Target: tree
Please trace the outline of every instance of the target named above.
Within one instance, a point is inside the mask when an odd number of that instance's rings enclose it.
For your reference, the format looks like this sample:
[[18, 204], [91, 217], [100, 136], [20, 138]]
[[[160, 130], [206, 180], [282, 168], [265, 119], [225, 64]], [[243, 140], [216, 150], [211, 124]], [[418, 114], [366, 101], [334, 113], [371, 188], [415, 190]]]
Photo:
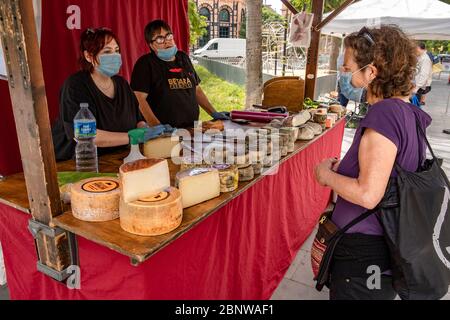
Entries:
[[282, 22], [285, 20], [283, 16], [278, 13], [269, 6], [265, 5], [263, 5], [262, 10], [262, 22], [263, 24], [271, 22], [277, 22], [275, 21]]
[[198, 12], [197, 5], [193, 0], [189, 0], [188, 7], [188, 14], [190, 30], [190, 44], [195, 45], [200, 38], [205, 35], [207, 31], [206, 28], [207, 26], [206, 17], [201, 16]]
[[262, 88], [263, 85], [262, 72], [262, 0], [253, 0], [251, 1], [247, 1], [247, 27], [246, 50], [246, 108], [250, 108], [254, 104], [261, 104]]

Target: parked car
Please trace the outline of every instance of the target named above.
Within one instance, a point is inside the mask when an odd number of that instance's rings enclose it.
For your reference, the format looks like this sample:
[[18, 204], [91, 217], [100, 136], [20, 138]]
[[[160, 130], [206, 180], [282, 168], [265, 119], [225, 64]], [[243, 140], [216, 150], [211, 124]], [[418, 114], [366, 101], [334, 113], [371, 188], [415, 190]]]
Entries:
[[235, 58], [237, 57], [241, 58], [246, 56], [246, 39], [222, 38], [216, 38], [210, 40], [205, 46], [199, 49], [194, 52], [194, 56], [204, 57], [211, 58]]

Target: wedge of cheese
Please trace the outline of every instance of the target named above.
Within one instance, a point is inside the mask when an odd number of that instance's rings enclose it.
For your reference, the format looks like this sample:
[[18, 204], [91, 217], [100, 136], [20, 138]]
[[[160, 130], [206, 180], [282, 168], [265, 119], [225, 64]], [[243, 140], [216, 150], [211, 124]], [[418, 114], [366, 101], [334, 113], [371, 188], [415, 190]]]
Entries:
[[170, 136], [164, 136], [166, 137], [161, 137], [147, 141], [144, 145], [144, 153], [145, 157], [150, 158], [166, 158], [179, 157], [181, 149], [181, 145], [179, 139], [179, 137], [175, 136], [174, 137]]
[[220, 185], [219, 171], [214, 168], [193, 168], [177, 173], [176, 178], [176, 185], [181, 193], [183, 208], [187, 208], [219, 196], [221, 184]]
[[120, 200], [120, 224], [122, 229], [130, 233], [145, 236], [154, 236], [164, 234], [170, 232], [175, 229], [182, 223], [183, 211], [180, 192], [175, 188], [171, 187], [164, 191], [153, 196], [140, 198], [139, 200], [127, 203]]
[[139, 198], [152, 196], [170, 187], [170, 174], [167, 160], [163, 159], [144, 159], [125, 164], [120, 167], [119, 172], [120, 180], [122, 188], [122, 195], [123, 201], [127, 203], [138, 200]]

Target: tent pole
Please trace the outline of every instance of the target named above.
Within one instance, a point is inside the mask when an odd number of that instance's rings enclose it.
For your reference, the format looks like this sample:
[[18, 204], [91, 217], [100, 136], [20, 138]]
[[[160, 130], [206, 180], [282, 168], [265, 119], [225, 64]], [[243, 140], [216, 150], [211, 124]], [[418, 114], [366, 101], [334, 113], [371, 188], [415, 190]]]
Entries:
[[[311, 43], [307, 53], [306, 75], [305, 78], [305, 98], [314, 99], [317, 74], [318, 58], [320, 39], [321, 32], [313, 29], [311, 32]], [[314, 14], [313, 25], [317, 25], [322, 19], [324, 4], [324, 0], [313, 0], [312, 5], [312, 13]]]
[[290, 0], [281, 0], [281, 2], [285, 5], [287, 9], [293, 13], [294, 15], [298, 13], [299, 13], [297, 9], [288, 1]]
[[328, 16], [322, 21], [319, 22], [321, 23], [316, 24], [314, 28], [315, 31], [319, 31], [330, 22], [340, 13], [353, 3], [356, 0], [346, 0], [341, 6], [337, 8]]
[[30, 206], [33, 220], [29, 223], [35, 237], [39, 260], [38, 266], [59, 272], [67, 268], [70, 263], [68, 236], [66, 232], [52, 228], [52, 218], [62, 213], [62, 209], [56, 173], [56, 163], [52, 140], [43, 72], [33, 7], [33, 0], [1, 0], [0, 5], [0, 31], [8, 76], [9, 87], [25, 178]]

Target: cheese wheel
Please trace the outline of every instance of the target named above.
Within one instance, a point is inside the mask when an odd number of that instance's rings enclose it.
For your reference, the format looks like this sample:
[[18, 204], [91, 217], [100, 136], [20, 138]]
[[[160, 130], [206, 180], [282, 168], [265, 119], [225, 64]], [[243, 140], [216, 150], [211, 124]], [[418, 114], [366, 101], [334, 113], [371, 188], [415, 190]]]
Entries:
[[143, 159], [140, 160], [124, 164], [119, 168], [121, 186], [122, 188], [122, 197], [125, 202], [130, 202], [138, 200], [140, 198], [154, 195], [170, 187], [170, 174], [167, 160], [163, 159]]
[[295, 148], [295, 143], [293, 142], [289, 142], [288, 146], [287, 147], [287, 152], [290, 153], [294, 152]]
[[255, 163], [251, 166], [253, 166], [254, 175], [260, 175], [262, 171], [263, 166], [262, 163]]
[[[314, 135], [319, 135], [321, 134], [323, 130], [321, 125], [317, 123], [311, 122], [309, 122], [304, 126], [310, 128], [314, 133]], [[298, 138], [299, 140], [299, 137]]]
[[315, 123], [323, 124], [325, 123], [327, 118], [327, 114], [326, 113], [324, 114], [320, 114], [316, 113], [313, 118]]
[[91, 178], [80, 181], [72, 185], [71, 190], [71, 199], [72, 213], [75, 218], [85, 221], [100, 222], [113, 220], [119, 218], [119, 203], [121, 191], [118, 178]]
[[179, 157], [181, 149], [181, 145], [179, 141], [179, 137], [175, 136], [174, 137], [170, 136], [161, 137], [147, 141], [144, 145], [144, 153], [145, 157], [150, 158], [166, 158]]
[[299, 131], [299, 128], [295, 127], [285, 127], [280, 129], [280, 132], [288, 135], [289, 137], [289, 143], [295, 142], [297, 139]]
[[143, 197], [136, 201], [130, 202], [120, 201], [120, 225], [123, 230], [133, 234], [145, 236], [155, 236], [171, 232], [181, 224], [183, 215], [183, 211], [180, 192], [175, 188], [171, 187], [156, 195], [149, 197]]
[[311, 140], [313, 139], [315, 135], [313, 129], [312, 129], [308, 126], [304, 126], [306, 127], [300, 128], [299, 135], [298, 139], [301, 140], [305, 141], [306, 140]]
[[220, 192], [222, 193], [231, 192], [237, 189], [238, 187], [239, 177], [239, 173], [237, 167], [232, 165], [224, 164], [217, 164], [212, 166], [214, 168], [218, 170], [219, 171], [220, 185]]
[[176, 185], [181, 192], [183, 208], [187, 208], [219, 196], [220, 194], [220, 181], [219, 172], [216, 168], [196, 168], [178, 172], [176, 176]]
[[254, 177], [254, 173], [253, 166], [250, 164], [244, 167], [240, 168], [239, 169], [239, 181], [245, 182], [243, 181], [249, 181], [253, 179]]

